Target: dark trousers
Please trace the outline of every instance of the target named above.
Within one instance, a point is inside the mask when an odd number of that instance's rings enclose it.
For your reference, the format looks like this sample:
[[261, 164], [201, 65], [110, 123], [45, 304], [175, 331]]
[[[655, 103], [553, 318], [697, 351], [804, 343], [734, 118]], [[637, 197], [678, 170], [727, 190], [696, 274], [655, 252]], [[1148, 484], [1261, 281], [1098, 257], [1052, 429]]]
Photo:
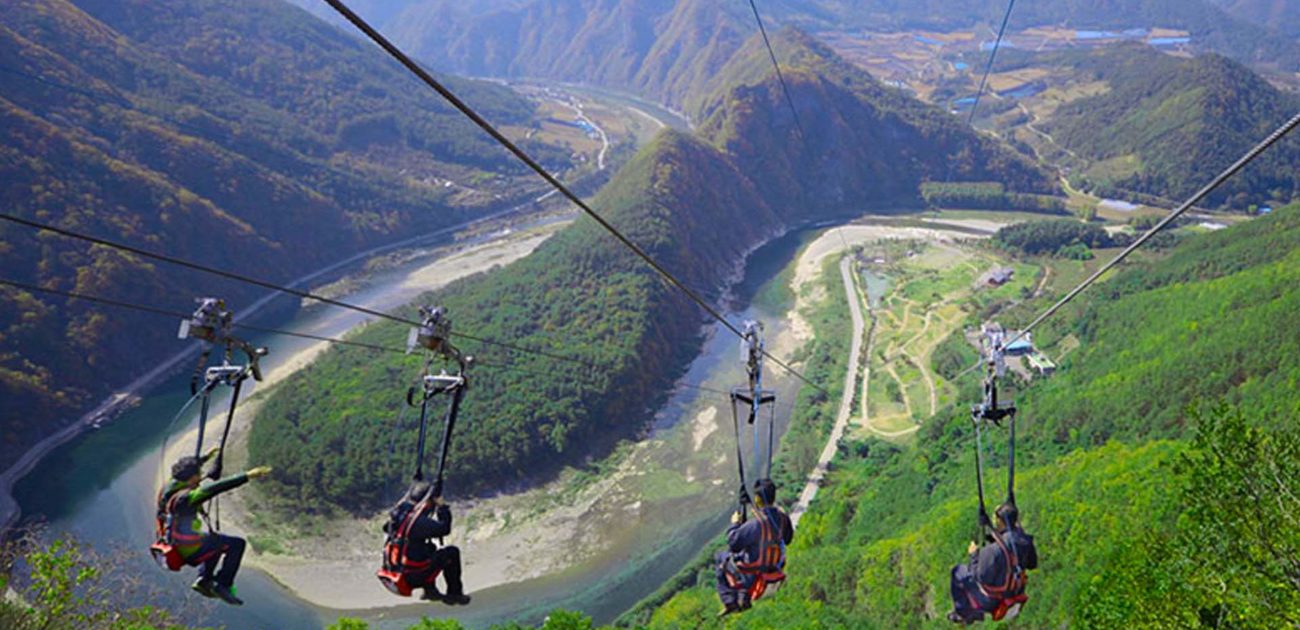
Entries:
[[464, 589], [461, 577], [462, 569], [459, 549], [454, 546], [446, 546], [433, 551], [430, 565], [425, 569], [408, 574], [408, 581], [416, 588], [422, 587], [436, 589], [436, 575], [440, 571], [446, 583], [448, 596], [457, 597], [464, 594]]
[[[219, 534], [209, 534], [204, 537], [199, 550], [189, 560], [189, 564], [200, 566], [199, 577], [213, 579], [218, 583], [227, 587], [232, 586], [239, 568], [246, 545], [245, 541], [241, 538]], [[217, 566], [220, 561], [220, 571], [217, 571]]]
[[[728, 580], [728, 576], [726, 568], [731, 555], [727, 552], [723, 551], [715, 555], [715, 570], [717, 591], [723, 605], [729, 607], [744, 607], [748, 605], [748, 588], [733, 588]], [[742, 582], [747, 585], [748, 581]]]
[[951, 571], [950, 590], [955, 612], [968, 622], [982, 621], [985, 612], [982, 607], [985, 599], [980, 592], [967, 564], [958, 564]]

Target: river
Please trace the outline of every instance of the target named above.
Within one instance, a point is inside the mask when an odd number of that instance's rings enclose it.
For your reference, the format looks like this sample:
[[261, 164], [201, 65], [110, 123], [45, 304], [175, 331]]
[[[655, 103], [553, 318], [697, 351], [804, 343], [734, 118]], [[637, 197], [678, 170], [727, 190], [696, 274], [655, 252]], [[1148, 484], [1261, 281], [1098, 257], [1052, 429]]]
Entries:
[[[734, 462], [725, 456], [735, 448], [725, 397], [692, 387], [679, 387], [656, 412], [652, 431], [626, 463], [637, 471], [626, 480], [626, 489], [642, 489], [635, 518], [613, 518], [598, 531], [606, 544], [577, 565], [555, 574], [477, 591], [471, 607], [453, 610], [421, 604], [369, 611], [342, 611], [310, 605], [260, 571], [245, 567], [238, 580], [245, 607], [210, 606], [187, 590], [192, 571], [178, 575], [159, 571], [145, 551], [151, 540], [155, 481], [163, 464], [159, 455], [165, 426], [188, 395], [188, 375], [181, 374], [144, 393], [140, 404], [100, 430], [88, 433], [55, 450], [16, 486], [15, 495], [25, 516], [45, 521], [47, 537], [68, 534], [100, 551], [115, 549], [113, 570], [132, 572], [147, 584], [172, 595], [150, 602], [179, 612], [182, 623], [248, 628], [318, 628], [341, 616], [363, 617], [380, 627], [402, 628], [425, 614], [453, 613], [470, 627], [514, 619], [535, 623], [556, 606], [580, 610], [600, 621], [610, 621], [672, 576], [723, 530], [735, 492]], [[779, 338], [793, 296], [781, 289], [782, 275], [809, 232], [793, 232], [757, 249], [747, 262], [745, 278], [737, 287], [727, 315], [734, 321], [756, 318], [766, 323], [768, 338]], [[737, 340], [715, 325], [709, 329], [703, 347], [680, 382], [724, 391], [744, 380]], [[346, 300], [381, 310], [401, 306], [420, 292], [407, 279], [430, 261], [423, 258], [371, 276]], [[286, 321], [259, 323], [317, 335], [338, 336], [360, 323], [363, 316], [350, 311], [316, 307], [302, 311]], [[251, 340], [273, 350], [262, 362], [268, 373], [315, 341], [277, 335], [264, 335]], [[793, 380], [768, 370], [770, 385], [779, 391], [778, 430], [783, 432], [794, 390]], [[193, 429], [194, 416], [176, 424], [174, 435]]]

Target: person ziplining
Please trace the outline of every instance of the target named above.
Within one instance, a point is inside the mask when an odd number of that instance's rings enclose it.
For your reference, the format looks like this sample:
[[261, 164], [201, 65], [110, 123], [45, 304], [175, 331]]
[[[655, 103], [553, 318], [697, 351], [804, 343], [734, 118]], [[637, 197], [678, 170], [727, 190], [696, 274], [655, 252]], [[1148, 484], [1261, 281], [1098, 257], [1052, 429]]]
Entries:
[[[393, 594], [409, 598], [416, 588], [423, 589], [422, 599], [454, 605], [466, 605], [472, 600], [464, 591], [460, 555], [458, 547], [434, 543], [450, 534], [452, 519], [450, 508], [443, 500], [445, 471], [459, 409], [468, 384], [466, 370], [474, 359], [463, 354], [448, 341], [453, 325], [443, 309], [425, 306], [420, 309], [422, 325], [412, 329], [408, 341], [408, 352], [421, 347], [430, 353], [418, 385], [407, 390], [406, 401], [409, 406], [421, 408], [415, 466], [411, 483], [404, 495], [389, 512], [389, 521], [384, 525], [385, 537], [382, 565], [376, 574], [382, 585]], [[437, 469], [434, 481], [430, 483], [424, 479], [424, 459], [430, 401], [438, 395], [449, 396]], [[439, 357], [455, 362], [457, 374], [431, 374], [432, 363]], [[448, 586], [445, 594], [438, 589], [436, 582], [440, 574]]]
[[[949, 621], [968, 625], [983, 620], [986, 615], [994, 621], [1016, 618], [1028, 600], [1026, 571], [1036, 569], [1038, 565], [1037, 550], [1032, 537], [1021, 526], [1014, 492], [1016, 408], [1014, 404], [1001, 405], [998, 400], [997, 379], [1005, 374], [1004, 348], [1005, 334], [1000, 328], [986, 331], [988, 373], [985, 380], [983, 402], [972, 407], [972, 419], [976, 435], [976, 475], [978, 495], [978, 529], [986, 543], [982, 546], [973, 541], [967, 546], [968, 560], [955, 566], [951, 571], [950, 590], [954, 608], [946, 615]], [[986, 425], [1000, 426], [1003, 420], [1009, 420], [1008, 488], [1006, 500], [995, 509], [996, 524], [991, 521], [986, 508], [983, 485], [982, 432]]]
[[[775, 590], [784, 580], [785, 548], [793, 539], [793, 525], [788, 515], [776, 505], [777, 486], [770, 480], [774, 442], [776, 394], [762, 386], [762, 361], [765, 356], [761, 323], [750, 321], [745, 323], [742, 348], [748, 379], [747, 385], [732, 389], [731, 398], [740, 484], [738, 505], [727, 532], [728, 548], [715, 555], [715, 573], [718, 595], [724, 607], [718, 616], [744, 611], [771, 589]], [[753, 482], [752, 492], [746, 481], [746, 469], [741, 443], [740, 404], [746, 407], [747, 425], [753, 436], [753, 453], [750, 463], [753, 470], [761, 472], [766, 461], [766, 473]], [[767, 424], [768, 446], [765, 460], [763, 456], [761, 410], [765, 404], [771, 409]], [[753, 520], [748, 519], [748, 509], [753, 506]]]
[[[221, 534], [218, 497], [253, 480], [267, 476], [273, 469], [263, 466], [226, 477], [222, 477], [223, 459], [242, 384], [247, 378], [262, 379], [257, 360], [268, 352], [232, 335], [233, 314], [225, 308], [224, 301], [214, 298], [203, 298], [193, 315], [181, 323], [180, 339], [196, 339], [204, 343], [191, 385], [192, 397], [176, 415], [179, 419], [197, 399], [201, 401], [198, 432], [193, 455], [183, 456], [172, 465], [170, 478], [159, 491], [156, 503], [156, 538], [150, 549], [156, 563], [169, 570], [178, 571], [185, 566], [199, 566], [199, 574], [191, 588], [205, 597], [216, 598], [233, 605], [241, 605], [234, 583], [246, 545], [242, 538]], [[221, 386], [230, 387], [232, 391], [225, 425], [219, 445], [202, 453], [212, 391]], [[224, 347], [223, 363], [216, 366], [207, 366], [214, 346]], [[234, 349], [240, 349], [248, 360], [245, 365], [231, 365]], [[217, 516], [214, 526], [207, 506], [211, 501]], [[202, 468], [210, 466], [206, 475]]]

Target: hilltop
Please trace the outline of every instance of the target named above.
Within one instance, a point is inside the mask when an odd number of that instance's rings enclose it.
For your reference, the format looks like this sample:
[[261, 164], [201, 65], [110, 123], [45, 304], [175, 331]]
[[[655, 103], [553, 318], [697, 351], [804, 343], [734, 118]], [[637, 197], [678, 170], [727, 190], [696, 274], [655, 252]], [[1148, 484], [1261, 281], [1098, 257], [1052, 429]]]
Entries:
[[[920, 182], [943, 173], [952, 156], [974, 156], [980, 165], [967, 174], [1023, 183], [1029, 190], [1051, 190], [1049, 178], [1009, 150], [962, 127], [929, 106], [887, 89], [798, 33], [790, 33], [780, 42], [794, 57], [792, 90], [811, 127], [807, 137], [798, 136], [773, 74], [748, 73], [766, 53], [756, 41], [745, 46], [697, 136], [666, 131], [623, 168], [594, 200], [594, 207], [690, 286], [716, 300], [747, 251], [791, 226], [900, 202], [919, 203]], [[563, 465], [606, 454], [617, 439], [632, 438], [647, 419], [647, 401], [656, 401], [699, 349], [702, 314], [590, 221], [582, 220], [542, 245], [534, 254], [497, 272], [460, 282], [426, 300], [446, 306], [459, 326], [485, 336], [581, 358], [602, 366], [586, 375], [535, 357], [518, 355], [510, 362], [530, 371], [482, 370], [464, 411], [467, 421], [451, 465], [461, 493], [540, 482]], [[396, 416], [401, 392], [395, 390], [411, 369], [399, 360], [362, 359], [354, 350], [336, 348], [277, 390], [255, 422], [250, 448], [254, 459], [278, 462], [277, 496], [311, 496], [363, 514], [389, 499], [387, 485], [402, 477], [401, 465], [373, 447], [390, 439], [388, 424], [357, 420]], [[363, 329], [357, 339], [398, 343], [407, 333], [402, 327], [378, 324]], [[821, 157], [782, 179], [773, 179], [785, 160], [815, 154]], [[873, 160], [861, 160], [862, 142], [875, 142]]]
[[[1087, 161], [1072, 178], [1076, 184], [1109, 195], [1142, 194], [1179, 199], [1188, 197], [1300, 109], [1300, 99], [1282, 92], [1244, 66], [1214, 54], [1185, 59], [1164, 55], [1141, 46], [1118, 46], [1077, 54], [1058, 55], [1035, 62], [1065, 68], [1072, 83], [1094, 85], [1095, 94], [1061, 104], [1041, 126], [1057, 143]], [[1300, 159], [1300, 141], [1289, 138], [1209, 197], [1205, 205], [1243, 211], [1253, 204], [1284, 203], [1300, 195], [1300, 180], [1293, 165]]]
[[[470, 3], [447, 0], [397, 0], [359, 4], [356, 9], [399, 43], [440, 69], [475, 76], [549, 79], [619, 88], [678, 107], [708, 83], [757, 28], [744, 3], [701, 0], [492, 0]], [[1188, 31], [1197, 50], [1218, 52], [1244, 63], [1295, 69], [1300, 60], [1300, 44], [1248, 19], [1259, 12], [1234, 9], [1231, 13], [1218, 6], [1231, 0], [1068, 0], [1017, 5], [1013, 24], [1025, 27], [1055, 25], [1076, 29], [1168, 28]], [[809, 32], [904, 31], [919, 30], [948, 31], [995, 28], [1007, 4], [1001, 0], [777, 0], [764, 4], [769, 30], [791, 24]], [[293, 0], [328, 19], [338, 20], [329, 7], [315, 0]]]
[[[445, 181], [510, 180], [520, 168], [449, 109], [411, 88], [409, 80], [366, 48], [302, 11], [275, 0], [248, 1], [233, 13], [221, 2], [117, 2], [24, 0], [7, 4], [0, 25], [0, 170], [6, 212], [282, 283], [373, 246], [463, 221], [504, 202], [493, 198], [494, 183], [475, 193]], [[0, 396], [7, 404], [0, 461], [10, 462], [34, 441], [76, 418], [77, 413], [178, 350], [174, 322], [142, 314], [0, 288]], [[220, 293], [238, 310], [264, 291], [168, 267], [5, 223], [0, 226], [0, 265], [7, 279], [185, 311], [199, 294]], [[529, 101], [500, 86], [449, 78], [450, 83], [499, 121], [527, 124], [534, 109]], [[569, 152], [530, 143], [546, 163], [563, 169]]]

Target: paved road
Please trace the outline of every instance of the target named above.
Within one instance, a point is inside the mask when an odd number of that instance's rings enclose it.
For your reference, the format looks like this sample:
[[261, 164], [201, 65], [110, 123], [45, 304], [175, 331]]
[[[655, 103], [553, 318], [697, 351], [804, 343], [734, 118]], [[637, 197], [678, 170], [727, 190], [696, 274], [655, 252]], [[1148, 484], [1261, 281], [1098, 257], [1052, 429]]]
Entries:
[[[118, 413], [143, 390], [150, 388], [165, 378], [180, 364], [194, 357], [198, 347], [191, 347], [185, 351], [178, 353], [163, 361], [159, 366], [138, 378], [107, 398], [92, 410], [70, 425], [36, 443], [16, 462], [0, 475], [0, 534], [13, 526], [20, 518], [20, 509], [12, 494], [13, 485], [28, 473], [50, 452], [85, 432], [94, 420], [102, 415], [112, 416]], [[530, 202], [482, 216], [473, 220], [367, 250], [298, 278], [286, 286], [297, 289], [324, 275], [366, 258], [392, 250], [415, 245], [432, 238], [455, 232], [471, 226], [524, 210], [531, 206]], [[252, 317], [281, 292], [270, 292], [242, 311], [238, 320]], [[549, 193], [538, 198], [538, 202], [548, 197]]]
[[836, 453], [838, 444], [852, 416], [852, 404], [856, 381], [856, 374], [861, 355], [865, 323], [852, 275], [851, 258], [847, 256], [841, 260], [840, 269], [852, 316], [853, 332], [850, 353], [841, 403], [833, 430], [815, 468], [811, 474], [790, 516], [795, 527], [814, 498], [829, 469], [829, 465]]

